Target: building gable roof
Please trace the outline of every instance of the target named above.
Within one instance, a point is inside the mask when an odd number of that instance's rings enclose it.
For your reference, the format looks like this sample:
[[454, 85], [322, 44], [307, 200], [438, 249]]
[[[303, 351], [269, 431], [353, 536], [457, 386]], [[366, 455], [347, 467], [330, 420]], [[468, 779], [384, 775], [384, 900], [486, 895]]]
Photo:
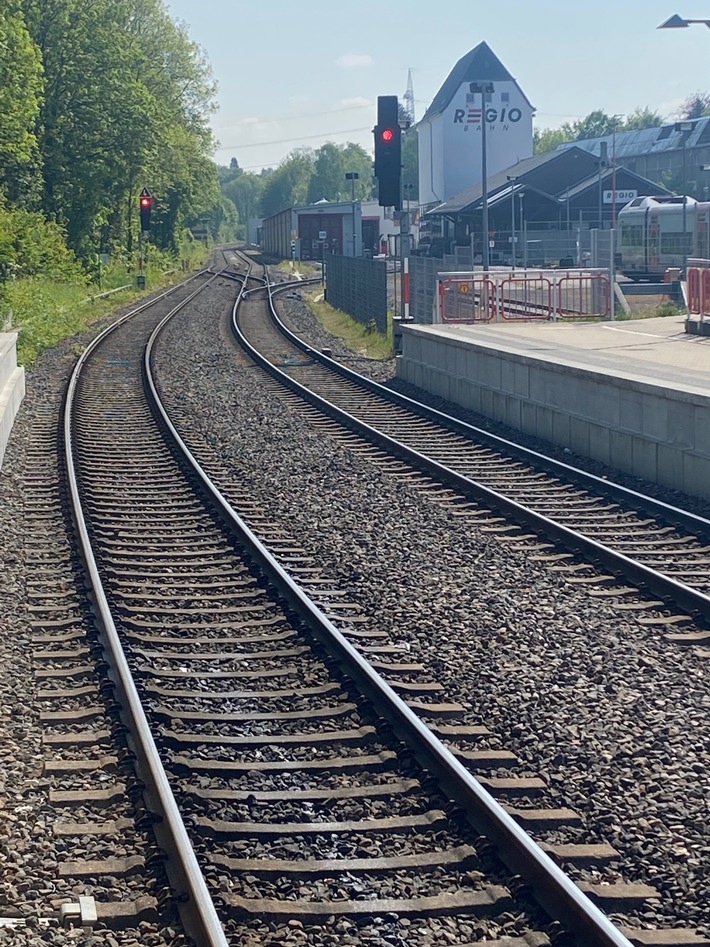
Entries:
[[[516, 82], [484, 40], [471, 50], [458, 61], [432, 101], [422, 120], [425, 121], [445, 111], [460, 88], [462, 84], [475, 81], [507, 81]], [[526, 102], [530, 105], [524, 93], [520, 90]]]
[[[511, 178], [519, 187], [525, 187], [547, 195], [553, 200], [565, 191], [568, 183], [580, 181], [580, 171], [585, 177], [593, 172], [598, 162], [592, 155], [580, 148], [538, 154], [523, 160], [490, 177], [488, 181], [488, 193], [490, 202], [498, 191], [510, 187]], [[436, 216], [465, 213], [472, 213], [482, 200], [483, 192], [482, 184], [479, 182], [447, 201], [435, 207], [426, 213]]]
[[[640, 185], [643, 190], [653, 191], [657, 195], [671, 195], [673, 192], [663, 186], [624, 167], [617, 165], [616, 170], [616, 175], [626, 181], [632, 181]], [[565, 203], [567, 199], [572, 200], [593, 188], [598, 189], [600, 178], [599, 173], [595, 173], [580, 181], [573, 187], [569, 188], [569, 192], [565, 191], [558, 195], [557, 199], [559, 203]], [[614, 182], [614, 168], [607, 168], [602, 172], [601, 179], [604, 186], [609, 187]]]
[[609, 159], [614, 152], [617, 160], [656, 153], [681, 149], [684, 144], [689, 148], [710, 142], [710, 117], [692, 120], [692, 131], [677, 131], [674, 123], [668, 123], [658, 127], [627, 131], [575, 142], [566, 142], [558, 145], [557, 150], [561, 151], [576, 146], [595, 154], [599, 153], [600, 143], [606, 142]]

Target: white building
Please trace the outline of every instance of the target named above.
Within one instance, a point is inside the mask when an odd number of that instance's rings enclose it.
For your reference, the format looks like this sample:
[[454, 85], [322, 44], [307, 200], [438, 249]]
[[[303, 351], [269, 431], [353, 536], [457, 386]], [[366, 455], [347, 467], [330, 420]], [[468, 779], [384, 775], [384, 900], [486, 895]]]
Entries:
[[481, 42], [457, 63], [435, 97], [422, 120], [418, 124], [419, 184], [420, 205], [440, 204], [481, 181], [482, 137], [482, 96], [480, 92], [471, 92], [469, 84], [479, 82], [492, 83], [494, 92], [486, 94], [486, 145], [488, 177], [533, 154], [533, 108], [517, 83], [485, 42]]

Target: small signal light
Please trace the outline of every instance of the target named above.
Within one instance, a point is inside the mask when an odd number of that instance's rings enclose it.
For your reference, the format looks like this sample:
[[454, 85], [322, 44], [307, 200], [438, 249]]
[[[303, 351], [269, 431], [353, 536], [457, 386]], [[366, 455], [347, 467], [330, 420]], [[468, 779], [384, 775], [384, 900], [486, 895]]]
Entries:
[[147, 233], [150, 228], [150, 222], [153, 203], [153, 196], [144, 188], [139, 197], [139, 206], [141, 231]]
[[385, 128], [382, 132], [382, 140], [386, 142], [391, 142], [394, 138], [394, 131], [390, 128]]

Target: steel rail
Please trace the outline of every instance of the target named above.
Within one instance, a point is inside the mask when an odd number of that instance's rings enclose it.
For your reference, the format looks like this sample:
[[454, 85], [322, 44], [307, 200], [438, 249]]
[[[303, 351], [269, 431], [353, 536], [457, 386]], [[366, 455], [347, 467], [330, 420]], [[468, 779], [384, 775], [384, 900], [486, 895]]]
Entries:
[[664, 517], [668, 523], [710, 536], [710, 520], [598, 476], [482, 429], [410, 398], [362, 375], [345, 365], [315, 349], [296, 335], [283, 322], [271, 305], [272, 320], [293, 344], [338, 374], [391, 402], [417, 412], [422, 416], [470, 439], [482, 441], [498, 450], [510, 453], [516, 458], [538, 466], [545, 466], [550, 472], [586, 487], [592, 486], [606, 495]]
[[[186, 932], [202, 947], [228, 947], [228, 942], [200, 869], [160, 758], [113, 620], [94, 556], [85, 518], [75, 469], [72, 436], [74, 421], [74, 400], [81, 372], [90, 355], [96, 350], [104, 338], [139, 313], [174, 291], [176, 287], [127, 314], [100, 334], [83, 353], [72, 374], [65, 398], [64, 427], [65, 462], [73, 515], [91, 585], [91, 594], [98, 613], [99, 635], [108, 667], [108, 673], [117, 690], [122, 720], [127, 729], [127, 738], [136, 760], [136, 770], [145, 787], [144, 795], [149, 811], [155, 814], [154, 831], [160, 845], [167, 854], [165, 868], [176, 897], [177, 906]], [[218, 272], [176, 307], [174, 312], [178, 312], [218, 277]], [[185, 282], [192, 282], [200, 273]]]
[[[581, 554], [686, 609], [693, 614], [710, 620], [710, 595], [681, 582], [552, 519], [490, 488], [455, 471], [385, 434], [334, 405], [304, 386], [263, 357], [241, 334], [233, 316], [232, 329], [240, 343], [255, 361], [289, 388], [324, 413], [442, 481], [503, 511], [518, 523], [535, 528], [571, 550]], [[596, 488], [605, 495], [649, 512], [665, 521], [703, 535], [710, 535], [710, 521], [573, 467], [491, 434], [390, 390], [362, 376], [309, 346], [283, 326], [285, 333], [302, 351], [342, 376], [387, 400], [469, 438], [479, 438], [499, 449], [503, 449], [530, 462], [546, 466], [558, 476], [565, 477], [587, 489]], [[268, 290], [272, 319], [282, 326], [273, 306], [271, 289]]]
[[[495, 843], [498, 853], [513, 872], [522, 875], [535, 891], [539, 901], [548, 912], [582, 938], [586, 947], [631, 947], [631, 943], [492, 797], [360, 654], [284, 569], [211, 481], [172, 423], [159, 395], [153, 376], [153, 350], [155, 342], [170, 317], [166, 317], [155, 329], [146, 347], [143, 367], [146, 386], [153, 407], [158, 413], [166, 430], [186, 461], [201, 481], [206, 492], [252, 556], [263, 568], [278, 591], [293, 609], [318, 636], [329, 653], [335, 653], [345, 673], [372, 702], [377, 712], [387, 719], [421, 765], [436, 774], [441, 784], [464, 809], [469, 820], [476, 829]], [[233, 326], [242, 297], [241, 292], [232, 309]]]

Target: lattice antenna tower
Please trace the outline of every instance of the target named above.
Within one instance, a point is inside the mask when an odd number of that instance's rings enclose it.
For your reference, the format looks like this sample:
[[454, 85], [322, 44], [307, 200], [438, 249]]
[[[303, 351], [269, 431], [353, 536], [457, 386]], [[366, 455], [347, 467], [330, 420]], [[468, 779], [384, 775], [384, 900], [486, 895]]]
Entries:
[[415, 110], [413, 86], [411, 69], [408, 70], [407, 88], [403, 98], [404, 109], [411, 125], [415, 125]]

